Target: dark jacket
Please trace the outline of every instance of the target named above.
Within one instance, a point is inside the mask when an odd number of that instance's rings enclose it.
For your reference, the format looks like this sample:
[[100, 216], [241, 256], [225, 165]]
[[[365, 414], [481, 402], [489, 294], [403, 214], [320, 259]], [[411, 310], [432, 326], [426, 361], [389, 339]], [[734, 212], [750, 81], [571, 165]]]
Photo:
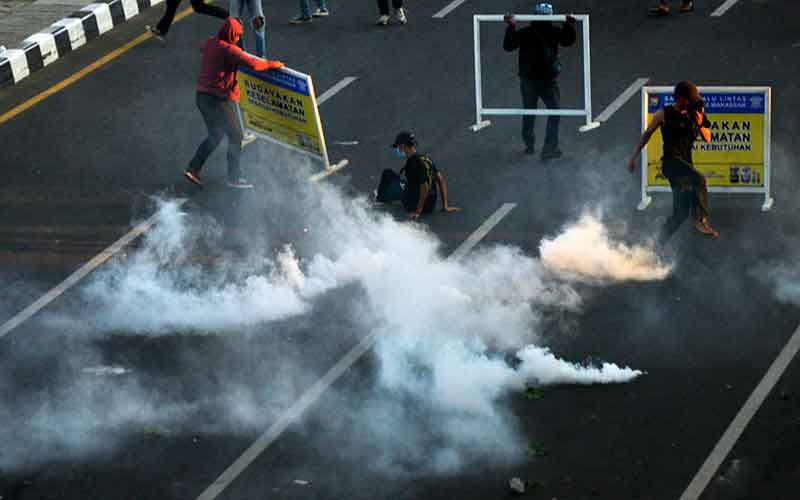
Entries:
[[519, 48], [519, 69], [518, 73], [520, 77], [538, 80], [551, 80], [558, 76], [558, 71], [554, 64], [558, 59], [558, 46], [570, 46], [575, 43], [577, 35], [573, 25], [566, 23], [559, 25], [548, 22], [539, 21], [517, 30], [516, 25], [509, 25], [506, 30], [503, 45], [504, 50], [511, 52]]
[[239, 65], [258, 71], [264, 71], [272, 68], [281, 67], [279, 63], [255, 57], [244, 51], [232, 42], [236, 37], [242, 35], [243, 29], [239, 21], [233, 18], [228, 18], [223, 23], [217, 36], [207, 39], [201, 46], [203, 57], [201, 69], [198, 79], [197, 91], [213, 95], [225, 99], [239, 102], [239, 90], [236, 79], [236, 70]]

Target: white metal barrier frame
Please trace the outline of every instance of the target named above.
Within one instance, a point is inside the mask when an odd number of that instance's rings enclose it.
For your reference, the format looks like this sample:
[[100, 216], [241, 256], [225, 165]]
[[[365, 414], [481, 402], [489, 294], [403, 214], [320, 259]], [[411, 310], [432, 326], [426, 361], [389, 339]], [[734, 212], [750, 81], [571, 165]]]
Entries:
[[[469, 128], [476, 132], [490, 125], [490, 120], [484, 120], [484, 116], [521, 116], [525, 115], [548, 116], [585, 116], [586, 123], [579, 128], [582, 133], [599, 127], [600, 123], [592, 120], [591, 91], [591, 77], [589, 23], [589, 15], [573, 15], [574, 18], [582, 24], [582, 34], [584, 55], [583, 59], [584, 109], [543, 109], [483, 108], [482, 89], [480, 37], [480, 22], [501, 22], [505, 19], [503, 15], [473, 15], [474, 40], [475, 88], [476, 106], [476, 123]], [[543, 21], [566, 22], [567, 15], [514, 15], [516, 21]]]
[[[764, 181], [762, 187], [748, 187], [708, 186], [708, 193], [739, 193], [764, 194], [764, 201], [761, 207], [761, 211], [768, 211], [772, 208], [774, 200], [771, 196], [771, 107], [771, 87], [749, 86], [702, 86], [697, 88], [702, 96], [703, 92], [712, 93], [746, 93], [763, 92], [765, 100], [764, 129], [763, 133], [764, 147]], [[648, 172], [647, 145], [642, 150], [640, 155], [641, 171], [641, 200], [636, 209], [643, 212], [651, 203], [653, 198], [647, 193], [658, 192], [671, 192], [671, 188], [667, 186], [648, 186]], [[647, 129], [648, 109], [648, 98], [650, 93], [670, 93], [674, 91], [674, 87], [664, 86], [646, 86], [641, 89], [642, 101], [642, 133]]]

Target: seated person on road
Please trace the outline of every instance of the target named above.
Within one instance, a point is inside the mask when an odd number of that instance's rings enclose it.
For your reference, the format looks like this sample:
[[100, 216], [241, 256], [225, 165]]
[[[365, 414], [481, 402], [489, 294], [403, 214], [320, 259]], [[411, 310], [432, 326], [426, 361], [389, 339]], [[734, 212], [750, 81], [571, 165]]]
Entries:
[[443, 175], [428, 156], [417, 151], [417, 142], [413, 133], [407, 132], [401, 132], [397, 136], [392, 146], [399, 157], [406, 159], [405, 165], [398, 174], [390, 169], [384, 170], [375, 196], [376, 202], [387, 203], [401, 200], [408, 215], [412, 220], [416, 220], [420, 215], [432, 213], [435, 209], [437, 198], [437, 192], [441, 190], [442, 202], [442, 211], [447, 212], [454, 212], [461, 209], [449, 205], [447, 186]]

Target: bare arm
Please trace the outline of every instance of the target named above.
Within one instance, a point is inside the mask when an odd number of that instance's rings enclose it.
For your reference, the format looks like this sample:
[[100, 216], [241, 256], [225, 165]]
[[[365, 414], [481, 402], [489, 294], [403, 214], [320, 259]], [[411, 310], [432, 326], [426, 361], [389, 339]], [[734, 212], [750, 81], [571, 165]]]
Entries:
[[427, 197], [430, 190], [428, 183], [424, 183], [420, 185], [419, 200], [415, 211], [408, 214], [412, 220], [417, 220], [422, 213], [424, 208]]
[[642, 135], [633, 152], [627, 164], [629, 172], [633, 172], [636, 165], [636, 160], [644, 147], [658, 128], [664, 123], [664, 112], [663, 108], [657, 111], [653, 117], [647, 128]]
[[461, 210], [459, 207], [449, 206], [449, 199], [446, 182], [443, 175], [440, 173], [438, 173], [436, 182], [442, 195], [442, 210], [446, 212], [453, 212]]

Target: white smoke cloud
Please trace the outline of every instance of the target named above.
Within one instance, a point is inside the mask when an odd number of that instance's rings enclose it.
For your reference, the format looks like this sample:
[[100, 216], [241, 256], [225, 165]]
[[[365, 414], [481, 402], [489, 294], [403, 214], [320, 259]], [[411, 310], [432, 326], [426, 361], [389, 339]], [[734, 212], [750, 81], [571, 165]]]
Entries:
[[[503, 397], [528, 385], [625, 383], [643, 375], [641, 371], [608, 363], [598, 366], [584, 366], [560, 359], [539, 344], [547, 311], [579, 313], [583, 301], [570, 282], [604, 283], [663, 279], [670, 270], [649, 249], [612, 242], [599, 220], [587, 214], [541, 245], [541, 260], [511, 246], [493, 246], [453, 260], [442, 257], [439, 240], [421, 225], [400, 222], [370, 210], [363, 200], [349, 200], [334, 186], [303, 186], [305, 219], [298, 222], [312, 228], [314, 245], [302, 259], [288, 246], [275, 254], [256, 252], [247, 259], [222, 255], [211, 270], [195, 257], [220, 243], [223, 231], [211, 220], [187, 215], [173, 202], [160, 202], [157, 223], [135, 253], [98, 271], [83, 289], [84, 298], [96, 315], [79, 314], [73, 321], [90, 325], [98, 336], [109, 332], [150, 336], [213, 332], [219, 334], [260, 326], [266, 332], [270, 323], [308, 314], [320, 296], [354, 284], [360, 291], [356, 304], [342, 304], [343, 309], [358, 308], [364, 316], [354, 319], [360, 337], [372, 331], [378, 335], [374, 353], [380, 363], [375, 394], [383, 394], [357, 410], [341, 409], [377, 433], [401, 428], [403, 433], [383, 432], [388, 441], [377, 464], [394, 469], [402, 460], [426, 464], [441, 472], [453, 471], [477, 455], [513, 461], [520, 454], [514, 418], [501, 402]], [[282, 394], [268, 399], [232, 379], [218, 401], [162, 405], [136, 383], [115, 397], [116, 412], [97, 411], [91, 419], [73, 419], [73, 435], [86, 436], [95, 428], [119, 428], [127, 425], [200, 418], [197, 405], [222, 408], [214, 417], [216, 427], [201, 421], [197, 426], [218, 431], [225, 428], [261, 430], [264, 415], [275, 414], [296, 396], [278, 379], [269, 385]], [[432, 416], [425, 425], [413, 422], [394, 398], [401, 396]], [[66, 418], [67, 406], [44, 407], [35, 422]], [[284, 376], [312, 378], [310, 370], [294, 365]], [[85, 443], [62, 440], [62, 446], [85, 452]], [[508, 354], [518, 361], [509, 365]]]
[[664, 263], [650, 247], [635, 245], [631, 246], [611, 240], [605, 227], [598, 218], [585, 212], [574, 224], [569, 225], [553, 239], [543, 239], [540, 245], [540, 252], [543, 265], [564, 280], [598, 284], [623, 281], [652, 281], [663, 280], [671, 270], [671, 265]]

